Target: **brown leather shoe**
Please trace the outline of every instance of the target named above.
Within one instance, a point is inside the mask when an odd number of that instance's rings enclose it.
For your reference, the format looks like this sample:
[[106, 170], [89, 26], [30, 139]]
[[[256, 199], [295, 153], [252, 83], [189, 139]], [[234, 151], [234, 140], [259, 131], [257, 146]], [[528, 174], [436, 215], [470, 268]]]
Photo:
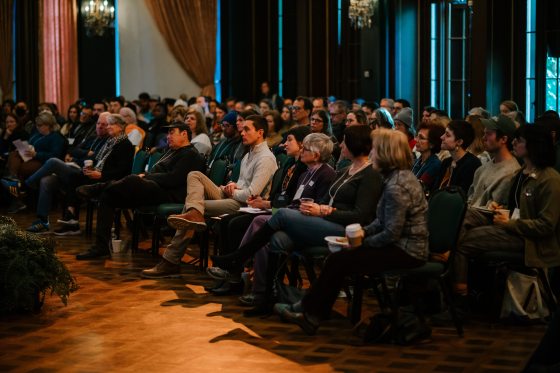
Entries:
[[199, 231], [206, 229], [206, 223], [204, 217], [197, 209], [191, 208], [186, 213], [177, 215], [172, 215], [168, 217], [167, 221], [170, 226], [176, 229], [181, 229], [185, 230], [192, 229]]
[[174, 264], [164, 259], [154, 267], [150, 269], [143, 270], [141, 274], [142, 277], [147, 278], [155, 279], [162, 278], [167, 278], [180, 277], [180, 265]]

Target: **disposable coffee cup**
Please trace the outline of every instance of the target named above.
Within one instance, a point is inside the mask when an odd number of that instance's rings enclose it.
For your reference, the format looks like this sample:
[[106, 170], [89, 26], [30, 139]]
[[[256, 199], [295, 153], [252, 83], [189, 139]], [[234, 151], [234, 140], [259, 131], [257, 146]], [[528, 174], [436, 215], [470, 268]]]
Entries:
[[357, 247], [362, 245], [363, 240], [364, 236], [364, 232], [360, 224], [352, 224], [347, 226], [345, 231], [348, 242], [350, 247]]
[[300, 203], [303, 204], [307, 204], [315, 202], [313, 198], [300, 198]]
[[93, 166], [93, 160], [84, 160], [84, 166], [87, 168], [92, 168]]
[[120, 253], [122, 250], [122, 240], [118, 240], [114, 239], [112, 241], [112, 252], [115, 253]]
[[495, 210], [497, 215], [501, 215], [501, 216], [505, 217], [506, 220], [509, 220], [510, 214], [510, 210], [508, 209], [497, 209]]

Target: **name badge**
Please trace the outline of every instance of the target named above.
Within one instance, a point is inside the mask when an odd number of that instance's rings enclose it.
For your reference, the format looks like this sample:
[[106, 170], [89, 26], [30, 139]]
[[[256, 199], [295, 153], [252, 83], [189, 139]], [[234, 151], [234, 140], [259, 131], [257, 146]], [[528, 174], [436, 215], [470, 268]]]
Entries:
[[74, 145], [73, 144], [75, 140], [75, 138], [68, 138], [67, 141], [68, 139], [68, 144], [70, 145]]
[[512, 220], [516, 220], [520, 219], [520, 212], [519, 208], [515, 208], [512, 214], [510, 219]]
[[294, 196], [294, 200], [299, 199], [300, 199], [305, 187], [303, 186], [305, 185], [300, 185], [296, 192]]

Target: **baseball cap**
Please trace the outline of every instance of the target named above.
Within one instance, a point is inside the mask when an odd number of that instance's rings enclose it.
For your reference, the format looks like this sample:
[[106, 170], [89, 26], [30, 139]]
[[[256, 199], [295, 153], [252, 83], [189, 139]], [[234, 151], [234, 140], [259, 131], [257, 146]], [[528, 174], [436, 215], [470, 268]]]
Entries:
[[162, 126], [162, 128], [170, 128], [168, 129], [174, 128], [178, 128], [182, 131], [184, 130], [188, 130], [189, 128], [187, 124], [181, 121], [175, 121], [170, 124], [166, 126]]
[[500, 115], [496, 117], [491, 119], [481, 119], [481, 123], [489, 130], [499, 130], [501, 131], [510, 138], [514, 138], [513, 137], [517, 128], [513, 120], [505, 115]]

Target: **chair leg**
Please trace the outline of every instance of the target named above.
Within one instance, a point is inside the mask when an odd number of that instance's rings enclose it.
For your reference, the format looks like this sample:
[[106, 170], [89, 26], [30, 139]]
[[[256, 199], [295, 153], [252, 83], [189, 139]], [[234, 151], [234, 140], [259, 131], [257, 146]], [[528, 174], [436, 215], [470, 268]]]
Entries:
[[209, 239], [210, 234], [208, 229], [204, 231], [200, 234], [199, 241], [200, 253], [199, 266], [200, 271], [204, 271], [208, 264]]
[[113, 227], [114, 225], [114, 234], [116, 239], [119, 240], [120, 238], [121, 218], [122, 210], [120, 209], [115, 209], [115, 213], [114, 222]]
[[91, 237], [92, 233], [94, 203], [91, 201], [87, 201], [86, 208], [86, 225], [85, 229], [87, 237]]
[[361, 320], [361, 314], [363, 298], [364, 276], [360, 275], [356, 275], [354, 278], [354, 292], [352, 297], [350, 301], [349, 313], [349, 317], [352, 324], [355, 325]]
[[132, 221], [132, 237], [131, 250], [133, 253], [137, 252], [138, 248], [139, 239], [140, 231], [140, 224], [141, 214], [140, 214], [136, 211], [134, 211]]
[[464, 333], [462, 322], [458, 319], [456, 311], [453, 303], [451, 297], [449, 289], [443, 278], [440, 278], [438, 281], [444, 297], [446, 303], [447, 303], [451, 317], [458, 333], [459, 337], [463, 337]]
[[161, 219], [157, 214], [154, 218], [153, 229], [152, 244], [151, 251], [153, 256], [158, 256], [159, 252], [160, 231], [161, 229]]
[[297, 287], [299, 278], [299, 257], [295, 255], [291, 255], [291, 265], [288, 273], [288, 277], [289, 285], [293, 287]]

